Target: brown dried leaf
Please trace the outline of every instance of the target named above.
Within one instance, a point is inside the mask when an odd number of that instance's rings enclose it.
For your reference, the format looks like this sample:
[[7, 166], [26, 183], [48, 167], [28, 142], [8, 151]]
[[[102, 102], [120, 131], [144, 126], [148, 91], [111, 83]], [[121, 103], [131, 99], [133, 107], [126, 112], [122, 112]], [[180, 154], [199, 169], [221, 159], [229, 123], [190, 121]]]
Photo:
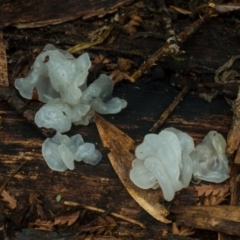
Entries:
[[120, 70], [124, 72], [128, 72], [131, 68], [133, 64], [134, 65], [136, 66], [136, 64], [132, 61], [128, 59], [122, 58], [118, 58], [118, 62], [117, 63]]
[[107, 26], [102, 26], [104, 27], [100, 27], [100, 28], [93, 31], [88, 34], [88, 36], [91, 42], [93, 42], [99, 39], [102, 35], [105, 30], [109, 30], [109, 27]]
[[99, 216], [97, 219], [97, 221], [93, 221], [89, 223], [84, 226], [81, 226], [79, 230], [82, 232], [87, 233], [94, 233], [97, 235], [105, 234], [111, 232], [117, 225], [116, 221], [111, 217], [108, 216], [104, 217], [105, 218]]
[[195, 230], [191, 228], [183, 226], [178, 227], [176, 223], [173, 223], [172, 226], [172, 232], [174, 235], [185, 236], [189, 236], [194, 234], [195, 232]]
[[165, 217], [169, 214], [167, 210], [164, 206], [160, 204], [160, 201], [164, 199], [161, 191], [157, 191], [151, 190], [146, 191], [137, 187], [133, 184], [129, 178], [129, 174], [134, 156], [132, 153], [135, 148], [135, 144], [133, 140], [126, 134], [97, 114], [95, 116], [95, 120], [98, 131], [104, 146], [109, 150], [108, 156], [111, 163], [115, 171], [119, 177], [126, 189], [136, 202], [151, 215], [156, 219], [164, 223], [169, 223], [172, 222]]
[[13, 210], [14, 209], [16, 208], [17, 204], [17, 202], [15, 198], [9, 195], [9, 193], [5, 190], [3, 190], [1, 194], [1, 197], [3, 197], [3, 201], [7, 202], [8, 203], [8, 207]]
[[78, 218], [80, 214], [80, 211], [78, 211], [70, 215], [64, 216], [62, 215], [55, 218], [54, 221], [53, 225], [55, 226], [56, 225], [61, 225], [68, 224], [66, 225], [70, 226], [75, 223]]
[[50, 220], [45, 220], [37, 219], [36, 221], [29, 223], [29, 226], [27, 227], [36, 229], [41, 230], [48, 230], [46, 231], [52, 230], [52, 229], [54, 225], [52, 221]]
[[134, 79], [130, 76], [127, 74], [123, 72], [118, 69], [114, 70], [111, 74], [111, 75], [115, 84], [118, 82], [122, 81], [123, 80], [128, 80], [132, 82], [134, 82]]
[[41, 205], [41, 201], [38, 199], [39, 195], [35, 193], [31, 192], [30, 195], [29, 199], [29, 203], [35, 205], [36, 207], [38, 216], [42, 217], [40, 218], [42, 219], [46, 219], [46, 216]]
[[108, 226], [108, 222], [103, 218], [99, 216], [98, 219], [98, 223], [103, 226]]
[[104, 55], [100, 54], [96, 56], [92, 62], [93, 65], [96, 65], [101, 63], [102, 64], [106, 64], [110, 63], [111, 60], [105, 57]]
[[218, 184], [202, 184], [200, 185], [194, 185], [194, 188], [197, 190], [199, 198], [201, 196], [220, 195], [219, 196], [219, 197], [224, 196], [229, 190], [229, 185], [227, 184], [222, 185]]
[[229, 191], [228, 193], [227, 191], [223, 196], [222, 193], [219, 192], [218, 194], [214, 195], [204, 196], [204, 199], [203, 204], [206, 205], [210, 206], [211, 205], [218, 205], [222, 202], [226, 200], [226, 197], [230, 195]]
[[130, 34], [132, 34], [136, 32], [136, 27], [140, 25], [142, 21], [142, 18], [140, 16], [136, 15], [132, 15], [130, 20], [129, 23], [124, 25], [123, 28]]

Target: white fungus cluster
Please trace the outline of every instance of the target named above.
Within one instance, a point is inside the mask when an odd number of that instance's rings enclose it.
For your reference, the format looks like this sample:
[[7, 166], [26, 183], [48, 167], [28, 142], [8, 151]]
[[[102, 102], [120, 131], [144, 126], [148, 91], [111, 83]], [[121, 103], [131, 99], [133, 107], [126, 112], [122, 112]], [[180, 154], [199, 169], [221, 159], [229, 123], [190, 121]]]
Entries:
[[220, 183], [224, 181], [229, 178], [228, 169], [228, 161], [225, 152], [226, 146], [226, 142], [222, 135], [214, 131], [210, 131], [200, 144], [196, 146], [193, 152], [191, 153], [191, 157], [193, 161], [193, 173], [194, 179], [199, 180], [203, 180], [211, 182]]
[[92, 143], [84, 143], [82, 137], [78, 134], [70, 138], [65, 135], [60, 134], [70, 130], [72, 123], [76, 125], [87, 125], [93, 116], [95, 111], [101, 114], [112, 114], [117, 113], [127, 106], [127, 101], [112, 96], [114, 84], [110, 76], [103, 74], [91, 84], [88, 87], [86, 81], [87, 81], [88, 71], [91, 65], [91, 61], [87, 52], [76, 58], [66, 51], [55, 48], [55, 47], [49, 43], [37, 57], [32, 67], [30, 72], [26, 78], [20, 78], [15, 81], [15, 86], [23, 97], [28, 99], [32, 99], [34, 89], [36, 89], [39, 100], [46, 103], [35, 115], [35, 121], [38, 127], [42, 127], [55, 129], [57, 133], [53, 138], [49, 138], [43, 143], [42, 152], [44, 158], [51, 169], [58, 171], [64, 171], [68, 169], [74, 170], [74, 160], [81, 161], [94, 165], [98, 163], [101, 158], [101, 154]]
[[143, 143], [138, 146], [135, 151], [136, 158], [132, 164], [132, 168], [130, 172], [130, 178], [135, 185], [143, 189], [157, 188], [161, 187], [163, 194], [165, 200], [170, 201], [174, 198], [175, 192], [187, 187], [191, 181], [192, 175], [199, 180], [204, 180], [219, 183], [229, 178], [228, 171], [228, 162], [225, 153], [226, 142], [222, 136], [215, 131], [211, 131], [198, 146], [194, 149], [194, 143], [192, 138], [187, 134], [174, 128], [166, 128], [158, 134], [147, 134], [144, 139]]
[[37, 113], [35, 117], [35, 122], [39, 127], [52, 128], [61, 133], [70, 130], [72, 122], [76, 125], [87, 125], [94, 114], [94, 111], [103, 114], [108, 114], [117, 113], [127, 106], [127, 101], [117, 98], [118, 97], [113, 98], [112, 95], [114, 84], [110, 76], [103, 74], [91, 84], [87, 87], [86, 81], [91, 63], [87, 52], [76, 58], [66, 51], [57, 49], [53, 45], [48, 44], [36, 59], [30, 72], [26, 78], [18, 78], [14, 84], [24, 98], [31, 99], [34, 88], [36, 88], [38, 95], [40, 101], [46, 103]]
[[75, 168], [74, 164], [74, 160], [78, 161], [78, 162], [82, 161], [92, 165], [96, 165], [100, 161], [102, 156], [100, 152], [96, 150], [94, 144], [90, 143], [84, 143], [83, 139], [79, 133], [69, 138], [68, 136], [58, 133], [52, 138], [47, 138], [44, 142], [42, 148], [42, 153], [45, 160], [49, 167], [54, 170], [59, 171], [72, 170]]

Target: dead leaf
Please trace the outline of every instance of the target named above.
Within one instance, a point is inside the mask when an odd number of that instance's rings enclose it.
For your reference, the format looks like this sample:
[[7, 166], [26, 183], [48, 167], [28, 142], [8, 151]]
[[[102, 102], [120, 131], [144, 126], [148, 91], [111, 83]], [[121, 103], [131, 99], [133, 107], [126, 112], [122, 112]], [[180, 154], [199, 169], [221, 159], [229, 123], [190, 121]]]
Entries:
[[44, 230], [48, 231], [52, 230], [53, 226], [54, 228], [53, 221], [49, 220], [47, 220], [37, 219], [36, 221], [32, 222], [29, 223], [28, 227], [31, 228], [37, 229], [40, 230]]
[[91, 42], [93, 42], [100, 38], [105, 30], [109, 30], [109, 26], [102, 26], [104, 27], [100, 27], [100, 28], [93, 31], [88, 34], [88, 36]]
[[185, 15], [189, 15], [193, 13], [192, 12], [188, 10], [178, 7], [171, 5], [170, 4], [170, 8], [175, 10], [175, 11]]
[[118, 58], [118, 63], [117, 61], [118, 66], [121, 71], [126, 72], [130, 70], [133, 64], [134, 65], [136, 66], [136, 64], [132, 61], [128, 59], [122, 58]]
[[224, 201], [226, 200], [226, 199], [230, 194], [231, 193], [227, 192], [223, 195], [220, 193], [219, 193], [215, 195], [204, 196], [203, 203], [203, 205], [209, 206], [218, 205]]
[[114, 70], [111, 74], [113, 80], [115, 84], [118, 82], [119, 82], [123, 80], [128, 80], [132, 82], [134, 82], [134, 79], [130, 76], [127, 74], [123, 72], [118, 69]]
[[129, 23], [126, 24], [122, 27], [130, 34], [132, 34], [136, 32], [136, 28], [138, 25], [139, 27], [142, 21], [142, 18], [140, 16], [136, 15], [132, 15], [130, 20]]
[[106, 64], [110, 63], [111, 60], [105, 57], [104, 55], [100, 54], [98, 55], [92, 60], [92, 64], [94, 65], [101, 64]]
[[174, 222], [172, 225], [172, 232], [174, 235], [185, 236], [190, 236], [194, 234], [195, 232], [196, 231], [192, 228], [187, 227], [183, 226], [178, 227], [176, 223]]
[[8, 203], [8, 207], [13, 210], [14, 209], [16, 208], [17, 204], [17, 202], [15, 198], [9, 195], [9, 193], [5, 190], [3, 190], [1, 194], [1, 197], [3, 197], [3, 201], [7, 202]]
[[78, 218], [79, 218], [80, 212], [81, 211], [76, 211], [76, 212], [70, 215], [62, 215], [55, 218], [54, 221], [53, 225], [61, 225], [68, 224], [66, 225], [70, 226], [75, 223]]
[[29, 199], [29, 203], [35, 205], [36, 207], [38, 216], [42, 217], [40, 218], [42, 219], [46, 219], [46, 216], [41, 205], [41, 201], [38, 199], [39, 195], [35, 193], [31, 192], [30, 195]]
[[111, 232], [117, 225], [116, 221], [111, 217], [109, 216], [104, 217], [104, 218], [99, 216], [97, 219], [79, 228], [80, 232], [85, 233], [95, 233], [96, 235], [100, 235], [104, 234], [111, 233]]
[[105, 120], [97, 114], [95, 116], [95, 120], [99, 134], [103, 143], [104, 147], [108, 148], [110, 152], [108, 154], [109, 159], [115, 171], [126, 189], [136, 202], [151, 215], [156, 219], [164, 223], [170, 223], [171, 221], [165, 218], [168, 214], [168, 210], [159, 202], [163, 200], [163, 196], [161, 190], [152, 190], [154, 189], [144, 190], [139, 188], [132, 183], [129, 177], [129, 172], [131, 168], [131, 164], [135, 157], [132, 153], [135, 149], [135, 145], [133, 140], [127, 135], [116, 127]]
[[201, 196], [217, 195], [218, 193], [220, 197], [225, 195], [229, 190], [229, 185], [227, 184], [219, 185], [221, 184], [203, 184], [199, 185], [194, 185], [194, 188], [197, 190], [199, 198]]

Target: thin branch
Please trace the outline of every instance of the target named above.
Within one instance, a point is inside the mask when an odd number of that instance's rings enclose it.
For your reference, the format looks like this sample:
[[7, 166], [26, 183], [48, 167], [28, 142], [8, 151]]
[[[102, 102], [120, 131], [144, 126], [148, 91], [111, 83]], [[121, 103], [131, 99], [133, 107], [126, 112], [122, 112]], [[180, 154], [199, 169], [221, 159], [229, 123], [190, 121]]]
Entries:
[[8, 184], [12, 177], [27, 163], [27, 160], [25, 160], [15, 171], [11, 173], [7, 180], [3, 183], [0, 189], [0, 194], [1, 196], [2, 192], [7, 184]]
[[[74, 202], [65, 201], [64, 204], [68, 206], [79, 206], [83, 208], [88, 210], [97, 212], [101, 213], [105, 213], [106, 211], [106, 210], [99, 208], [94, 207], [83, 204], [81, 204]], [[146, 228], [146, 226], [142, 223], [136, 220], [125, 216], [117, 213], [112, 212], [108, 213], [112, 216], [116, 217], [117, 218], [122, 219], [131, 223], [139, 226], [143, 228]]]
[[[176, 54], [179, 50], [176, 46], [176, 44], [168, 43], [167, 43], [158, 50], [145, 62], [139, 67], [139, 69], [134, 72], [131, 77], [136, 80], [142, 76], [142, 74], [152, 67], [153, 65], [158, 59], [171, 54]], [[178, 35], [177, 38], [178, 44], [179, 44], [183, 43], [186, 39], [198, 30], [200, 26], [210, 18], [210, 12], [207, 12], [205, 15], [194, 22]]]
[[175, 99], [173, 101], [163, 113], [160, 117], [159, 119], [153, 126], [150, 130], [150, 132], [157, 132], [158, 130], [163, 124], [176, 107], [179, 104], [189, 91], [191, 89], [187, 86], [185, 86]]

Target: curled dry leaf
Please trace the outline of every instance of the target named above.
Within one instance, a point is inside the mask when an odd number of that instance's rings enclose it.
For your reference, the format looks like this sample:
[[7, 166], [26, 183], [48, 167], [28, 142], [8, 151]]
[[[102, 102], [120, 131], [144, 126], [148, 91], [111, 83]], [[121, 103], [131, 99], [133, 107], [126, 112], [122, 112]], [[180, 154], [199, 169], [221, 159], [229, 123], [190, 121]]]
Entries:
[[8, 207], [13, 210], [14, 209], [16, 208], [17, 204], [17, 202], [15, 198], [9, 195], [9, 193], [5, 190], [3, 190], [1, 194], [1, 197], [4, 199], [2, 200], [8, 203]]
[[136, 15], [132, 15], [129, 22], [128, 23], [124, 25], [124, 29], [130, 34], [132, 34], [136, 32], [136, 28], [138, 25], [139, 27], [142, 21], [142, 18], [140, 16]]
[[172, 232], [174, 235], [185, 236], [189, 236], [194, 234], [195, 232], [196, 231], [192, 228], [187, 227], [183, 226], [178, 227], [176, 223], [173, 223], [172, 226]]

